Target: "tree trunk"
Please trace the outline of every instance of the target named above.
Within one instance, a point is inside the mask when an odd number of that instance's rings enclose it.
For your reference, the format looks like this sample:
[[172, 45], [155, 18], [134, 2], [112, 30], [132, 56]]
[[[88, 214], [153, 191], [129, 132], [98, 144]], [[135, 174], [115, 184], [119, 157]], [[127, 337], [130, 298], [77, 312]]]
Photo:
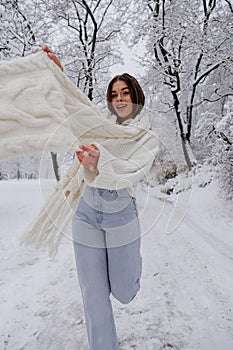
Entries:
[[182, 139], [182, 146], [184, 155], [187, 165], [190, 171], [197, 163], [195, 156], [193, 152], [189, 141], [184, 137]]
[[[190, 134], [187, 132], [185, 132], [186, 126], [182, 117], [180, 109], [180, 102], [177, 93], [178, 92], [180, 91], [179, 76], [180, 75], [176, 74], [177, 82], [177, 89], [175, 90], [171, 90], [171, 91], [173, 98], [173, 103], [180, 132], [180, 134], [184, 156], [186, 162], [189, 169], [190, 170], [192, 169], [191, 168], [197, 164], [197, 161], [191, 147], [190, 142]], [[191, 127], [189, 131], [191, 132]]]
[[57, 182], [60, 180], [59, 169], [59, 167], [57, 159], [57, 153], [51, 152], [52, 162], [53, 165], [53, 169]]

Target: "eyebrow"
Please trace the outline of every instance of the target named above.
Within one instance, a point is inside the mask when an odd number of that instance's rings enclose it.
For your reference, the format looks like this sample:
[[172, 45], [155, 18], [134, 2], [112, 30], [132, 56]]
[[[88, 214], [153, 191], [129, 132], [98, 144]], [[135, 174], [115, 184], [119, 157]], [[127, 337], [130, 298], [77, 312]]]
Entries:
[[[129, 87], [125, 87], [120, 90], [122, 91], [128, 89], [129, 91]], [[115, 90], [111, 90], [111, 93], [116, 92]]]

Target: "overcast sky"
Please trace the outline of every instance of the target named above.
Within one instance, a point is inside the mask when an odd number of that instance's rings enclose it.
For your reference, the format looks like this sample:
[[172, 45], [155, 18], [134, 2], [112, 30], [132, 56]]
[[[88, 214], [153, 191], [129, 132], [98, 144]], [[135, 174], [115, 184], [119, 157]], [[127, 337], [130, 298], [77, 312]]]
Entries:
[[115, 66], [111, 68], [112, 75], [120, 74], [125, 73], [125, 72], [130, 74], [136, 76], [143, 73], [143, 68], [136, 63], [138, 62], [135, 62], [135, 56], [142, 56], [144, 51], [144, 48], [142, 44], [135, 45], [132, 49], [129, 49], [126, 44], [122, 41], [121, 47], [124, 63], [123, 65], [115, 65]]

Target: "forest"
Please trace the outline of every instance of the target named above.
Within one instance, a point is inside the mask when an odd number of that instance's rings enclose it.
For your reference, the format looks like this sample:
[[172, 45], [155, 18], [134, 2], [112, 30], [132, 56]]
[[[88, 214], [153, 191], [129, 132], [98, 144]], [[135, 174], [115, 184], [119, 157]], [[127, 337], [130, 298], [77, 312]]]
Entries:
[[[233, 234], [233, 126], [232, 55], [233, 6], [230, 0], [18, 0], [0, 0], [0, 62], [33, 54], [46, 43], [59, 58], [69, 79], [105, 114], [106, 108], [106, 91], [108, 83], [115, 74], [128, 72], [137, 78], [145, 93], [146, 99], [145, 111], [150, 115], [152, 127], [159, 138], [160, 147], [150, 172], [138, 185], [136, 199], [142, 232], [141, 251], [143, 264], [140, 292], [129, 305], [123, 305], [112, 297], [120, 350], [233, 350]], [[0, 348], [6, 350], [87, 350], [88, 346], [81, 291], [77, 276], [71, 231], [64, 235], [58, 253], [52, 259], [48, 257], [48, 248], [22, 244], [22, 236], [45, 205], [50, 195], [59, 188], [59, 181], [74, 157], [72, 153], [47, 153], [43, 152], [0, 161], [0, 303], [1, 307], [0, 330]], [[0, 81], [0, 95], [4, 84]]]
[[[111, 78], [114, 67], [124, 67], [125, 55], [122, 43], [133, 53], [132, 58], [138, 68], [134, 74], [139, 80], [144, 89], [147, 100], [146, 108], [151, 117], [153, 128], [158, 130], [160, 141], [160, 151], [149, 181], [152, 186], [157, 182], [164, 182], [182, 172], [194, 173], [205, 166], [207, 182], [213, 177], [219, 180], [222, 195], [229, 199], [233, 199], [233, 128], [232, 107], [233, 103], [232, 80], [232, 34], [233, 24], [232, 20], [233, 6], [230, 0], [139, 0], [124, 1], [120, 0], [50, 0], [0, 0], [0, 60], [7, 60], [28, 55], [45, 43], [55, 52], [62, 62], [66, 73], [73, 83], [84, 92], [93, 103], [97, 104], [101, 109], [105, 107], [105, 96], [107, 84]], [[6, 161], [0, 163], [0, 180], [27, 178], [32, 179], [39, 177], [40, 154], [32, 155]], [[53, 154], [48, 156], [48, 163], [52, 163], [58, 180], [61, 155]], [[46, 177], [55, 176], [48, 166]]]

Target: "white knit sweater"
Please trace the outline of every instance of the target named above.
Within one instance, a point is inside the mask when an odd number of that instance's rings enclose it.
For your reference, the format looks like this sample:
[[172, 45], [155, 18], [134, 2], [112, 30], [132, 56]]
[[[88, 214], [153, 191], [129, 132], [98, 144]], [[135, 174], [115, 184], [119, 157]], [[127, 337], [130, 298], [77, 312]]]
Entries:
[[65, 233], [64, 225], [68, 223], [76, 206], [84, 185], [82, 179], [88, 185], [101, 188], [114, 189], [127, 188], [133, 194], [133, 186], [148, 173], [158, 149], [158, 141], [156, 135], [151, 131], [149, 118], [143, 113], [128, 122], [128, 125], [117, 125], [114, 120], [104, 118], [98, 110], [81, 91], [72, 84], [68, 78], [47, 56], [43, 51], [26, 57], [5, 62], [0, 62], [0, 158], [2, 159], [34, 152], [61, 151], [66, 152], [74, 151], [79, 143], [88, 144], [93, 142], [100, 151], [100, 157], [98, 163], [98, 175], [83, 168], [76, 158], [66, 175], [58, 186], [54, 194], [24, 237], [25, 241], [30, 242], [45, 243], [49, 245], [50, 255], [54, 254], [62, 237]]

